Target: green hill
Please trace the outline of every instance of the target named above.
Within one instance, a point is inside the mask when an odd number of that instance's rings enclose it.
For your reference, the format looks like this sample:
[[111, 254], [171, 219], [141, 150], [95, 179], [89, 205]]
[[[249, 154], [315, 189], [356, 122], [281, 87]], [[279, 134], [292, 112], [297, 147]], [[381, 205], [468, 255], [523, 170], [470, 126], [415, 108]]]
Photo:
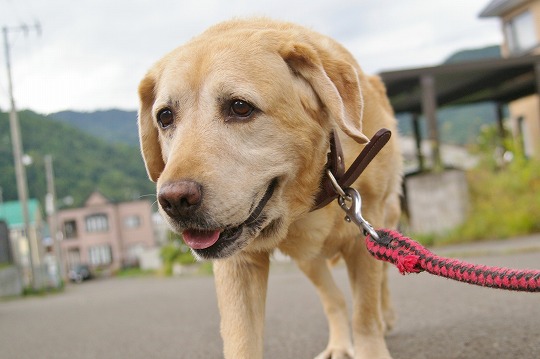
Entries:
[[111, 143], [124, 143], [134, 147], [139, 145], [137, 129], [137, 111], [126, 111], [114, 109], [109, 110], [90, 112], [65, 111], [49, 114], [48, 118], [68, 124]]
[[[119, 143], [112, 144], [67, 125], [58, 122], [30, 111], [23, 111], [19, 113], [24, 152], [32, 157], [34, 163], [27, 167], [29, 196], [43, 201], [46, 193], [46, 185], [43, 156], [47, 154], [53, 155], [53, 160], [56, 184], [57, 197], [61, 199], [69, 196], [73, 197], [75, 206], [82, 204], [92, 191], [98, 190], [110, 199], [115, 201], [135, 199], [155, 192], [153, 184], [148, 180], [138, 148]], [[0, 113], [0, 183], [4, 200], [16, 200], [17, 195], [12, 151], [11, 147], [8, 113]]]
[[474, 49], [468, 49], [459, 51], [449, 56], [442, 64], [460, 63], [459, 62], [480, 60], [501, 58], [501, 50], [499, 45], [493, 45], [485, 47]]
[[[437, 112], [437, 120], [440, 136], [440, 140], [445, 143], [459, 145], [468, 145], [476, 143], [479, 134], [482, 127], [496, 124], [496, 109], [495, 104], [483, 102], [475, 104], [459, 106], [453, 106], [440, 109]], [[411, 136], [412, 132], [411, 115], [403, 113], [397, 114], [399, 130], [401, 134]], [[420, 120], [421, 128], [422, 138], [427, 138], [426, 121]]]

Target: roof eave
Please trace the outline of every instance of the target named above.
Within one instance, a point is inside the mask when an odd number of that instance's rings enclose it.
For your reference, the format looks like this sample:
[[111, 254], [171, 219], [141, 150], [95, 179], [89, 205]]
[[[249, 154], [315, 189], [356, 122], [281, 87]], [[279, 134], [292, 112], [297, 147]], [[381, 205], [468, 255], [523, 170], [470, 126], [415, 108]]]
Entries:
[[510, 0], [504, 1], [494, 0], [486, 6], [479, 14], [479, 18], [500, 17], [511, 11], [525, 2], [527, 0]]

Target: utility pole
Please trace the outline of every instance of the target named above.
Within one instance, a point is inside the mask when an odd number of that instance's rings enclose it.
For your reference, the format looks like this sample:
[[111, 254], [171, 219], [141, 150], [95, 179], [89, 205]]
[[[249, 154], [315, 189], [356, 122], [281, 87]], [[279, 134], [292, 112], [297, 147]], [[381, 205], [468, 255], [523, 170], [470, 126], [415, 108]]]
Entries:
[[[26, 171], [22, 161], [23, 151], [19, 122], [18, 116], [15, 103], [13, 89], [13, 84], [11, 72], [11, 65], [9, 35], [9, 31], [23, 31], [26, 35], [30, 29], [27, 25], [15, 27], [2, 27], [4, 45], [10, 102], [10, 112], [9, 117], [10, 123], [11, 139], [13, 150], [18, 196], [20, 204], [22, 208], [24, 227], [24, 233], [28, 244], [30, 272], [29, 285], [31, 288], [35, 288], [36, 274], [34, 264], [32, 242], [30, 238], [30, 222], [28, 206], [28, 193]], [[35, 30], [40, 34], [40, 27], [36, 23]]]
[[47, 188], [46, 205], [46, 211], [48, 216], [49, 216], [50, 232], [58, 267], [58, 273], [61, 279], [64, 280], [64, 267], [59, 236], [58, 235], [58, 223], [56, 199], [56, 195], [54, 179], [53, 163], [53, 159], [51, 155], [44, 156]]

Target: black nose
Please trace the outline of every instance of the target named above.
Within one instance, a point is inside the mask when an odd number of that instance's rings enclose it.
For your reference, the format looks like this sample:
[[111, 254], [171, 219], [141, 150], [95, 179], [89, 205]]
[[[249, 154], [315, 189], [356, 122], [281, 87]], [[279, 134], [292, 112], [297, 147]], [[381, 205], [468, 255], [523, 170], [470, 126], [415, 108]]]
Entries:
[[184, 217], [192, 214], [199, 206], [202, 200], [202, 186], [196, 182], [188, 180], [183, 180], [181, 181], [169, 182], [164, 184], [160, 189], [158, 195], [158, 200], [163, 210], [172, 218]]

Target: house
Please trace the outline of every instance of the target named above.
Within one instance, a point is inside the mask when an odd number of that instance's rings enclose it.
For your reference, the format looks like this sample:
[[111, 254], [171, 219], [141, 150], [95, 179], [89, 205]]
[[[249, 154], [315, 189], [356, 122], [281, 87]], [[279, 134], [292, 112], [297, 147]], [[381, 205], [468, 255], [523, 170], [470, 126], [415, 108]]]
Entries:
[[[25, 233], [24, 226], [23, 210], [20, 201], [9, 201], [0, 203], [0, 220], [6, 223], [9, 231], [10, 245], [12, 251], [11, 256], [13, 263], [21, 269], [23, 274], [23, 281], [26, 286], [30, 284], [32, 275], [39, 273], [44, 264], [43, 232], [45, 224], [42, 217], [42, 213], [39, 201], [35, 199], [30, 199], [27, 203], [29, 215], [29, 227], [27, 233]], [[34, 271], [32, 270], [31, 263], [34, 267]], [[30, 259], [30, 253], [32, 256], [32, 262]]]
[[[403, 69], [378, 73], [385, 84], [391, 104], [397, 114], [408, 114], [415, 137], [414, 143], [420, 176], [406, 178], [405, 184], [406, 206], [413, 231], [429, 233], [448, 230], [461, 222], [467, 213], [466, 180], [463, 174], [459, 175], [454, 171], [444, 171], [437, 113], [438, 108], [488, 102], [496, 116], [498, 135], [506, 141], [506, 130], [505, 107], [509, 107], [515, 141], [527, 156], [540, 158], [540, 50], [538, 46], [540, 10], [540, 0], [494, 0], [480, 13], [480, 17], [501, 16], [506, 40], [502, 47], [504, 58], [486, 58], [411, 69]], [[421, 122], [425, 123], [428, 143], [430, 148], [429, 159], [423, 152]], [[432, 173], [422, 173], [425, 164], [431, 164]], [[461, 214], [461, 218], [449, 216]], [[503, 146], [498, 153], [504, 154]]]
[[93, 192], [81, 208], [58, 210], [57, 219], [64, 238], [61, 240], [62, 257], [67, 270], [78, 264], [88, 264], [94, 269], [114, 271], [124, 267], [134, 266], [138, 264], [138, 255], [147, 249], [154, 247], [156, 243], [152, 220], [152, 210], [151, 203], [145, 200], [115, 203], [110, 201], [98, 192]]
[[[501, 47], [503, 57], [509, 58], [540, 54], [540, 0], [492, 0], [480, 14], [480, 18], [500, 17], [504, 41]], [[509, 104], [513, 133], [515, 138], [519, 139], [526, 156], [540, 158], [540, 96], [534, 94], [515, 100]], [[540, 68], [537, 68], [537, 76]]]

